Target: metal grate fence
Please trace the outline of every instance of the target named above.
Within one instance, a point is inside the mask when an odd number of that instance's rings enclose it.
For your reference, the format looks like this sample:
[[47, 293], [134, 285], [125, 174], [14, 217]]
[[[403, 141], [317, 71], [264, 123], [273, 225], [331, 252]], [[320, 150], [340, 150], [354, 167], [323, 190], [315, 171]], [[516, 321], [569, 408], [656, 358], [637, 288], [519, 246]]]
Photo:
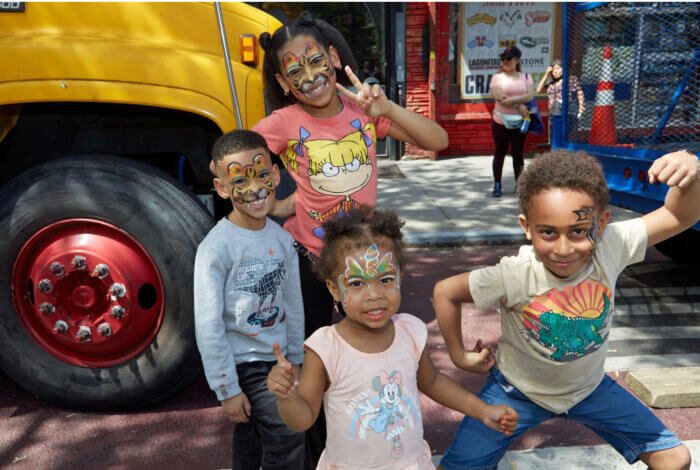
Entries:
[[[630, 3], [576, 4], [565, 4], [566, 12], [565, 55], [567, 79], [564, 84], [568, 91], [565, 105], [564, 140], [571, 143], [663, 151], [686, 148], [700, 155], [700, 3]], [[585, 110], [579, 115], [576, 86], [578, 80], [585, 99]]]

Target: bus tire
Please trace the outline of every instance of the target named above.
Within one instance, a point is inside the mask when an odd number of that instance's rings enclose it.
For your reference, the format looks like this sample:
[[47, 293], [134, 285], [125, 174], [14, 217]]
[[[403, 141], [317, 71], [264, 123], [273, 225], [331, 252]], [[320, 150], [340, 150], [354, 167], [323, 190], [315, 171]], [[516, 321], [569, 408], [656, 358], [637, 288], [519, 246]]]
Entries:
[[188, 385], [201, 372], [201, 363], [195, 343], [193, 309], [193, 267], [197, 246], [214, 223], [211, 216], [195, 195], [169, 175], [139, 162], [111, 156], [85, 156], [51, 161], [30, 169], [12, 179], [0, 191], [0, 369], [30, 393], [58, 406], [83, 410], [110, 410], [144, 408], [165, 399]]

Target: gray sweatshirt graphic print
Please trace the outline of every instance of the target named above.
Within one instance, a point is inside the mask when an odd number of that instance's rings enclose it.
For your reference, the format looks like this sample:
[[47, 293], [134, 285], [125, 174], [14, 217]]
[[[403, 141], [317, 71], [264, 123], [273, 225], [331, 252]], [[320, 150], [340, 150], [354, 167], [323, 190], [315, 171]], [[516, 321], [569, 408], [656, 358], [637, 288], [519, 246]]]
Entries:
[[208, 383], [219, 399], [223, 400], [240, 393], [236, 371], [236, 364], [258, 361], [275, 361], [272, 344], [278, 342], [291, 364], [301, 364], [303, 357], [304, 320], [297, 253], [291, 235], [270, 219], [261, 231], [244, 230], [223, 217], [198, 246], [195, 262], [194, 291], [195, 303], [195, 333]]

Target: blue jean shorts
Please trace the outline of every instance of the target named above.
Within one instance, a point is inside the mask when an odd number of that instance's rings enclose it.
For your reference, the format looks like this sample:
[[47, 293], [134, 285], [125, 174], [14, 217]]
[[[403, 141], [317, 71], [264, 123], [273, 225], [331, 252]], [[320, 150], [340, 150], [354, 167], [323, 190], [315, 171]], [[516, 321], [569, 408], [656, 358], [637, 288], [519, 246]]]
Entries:
[[587, 397], [564, 414], [557, 415], [534, 403], [506, 380], [498, 370], [493, 367], [487, 380], [478, 395], [487, 404], [505, 404], [511, 406], [519, 415], [519, 422], [512, 436], [492, 430], [479, 421], [465, 416], [456, 433], [452, 443], [441, 462], [442, 467], [449, 470], [478, 469], [495, 469], [509, 445], [537, 424], [556, 417], [568, 419], [584, 424], [608, 442], [630, 463], [634, 463], [642, 453], [672, 448], [682, 444], [645, 405], [606, 375], [598, 387]]

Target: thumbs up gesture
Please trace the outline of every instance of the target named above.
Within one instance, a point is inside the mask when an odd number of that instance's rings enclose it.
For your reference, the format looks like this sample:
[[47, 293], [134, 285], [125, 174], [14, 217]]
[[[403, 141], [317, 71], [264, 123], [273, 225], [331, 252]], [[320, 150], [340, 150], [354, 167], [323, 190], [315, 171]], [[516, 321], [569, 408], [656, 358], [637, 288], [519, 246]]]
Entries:
[[277, 363], [271, 370], [267, 378], [267, 387], [269, 391], [279, 399], [286, 399], [291, 397], [298, 389], [298, 368], [287, 361], [277, 342], [273, 343], [273, 349]]

